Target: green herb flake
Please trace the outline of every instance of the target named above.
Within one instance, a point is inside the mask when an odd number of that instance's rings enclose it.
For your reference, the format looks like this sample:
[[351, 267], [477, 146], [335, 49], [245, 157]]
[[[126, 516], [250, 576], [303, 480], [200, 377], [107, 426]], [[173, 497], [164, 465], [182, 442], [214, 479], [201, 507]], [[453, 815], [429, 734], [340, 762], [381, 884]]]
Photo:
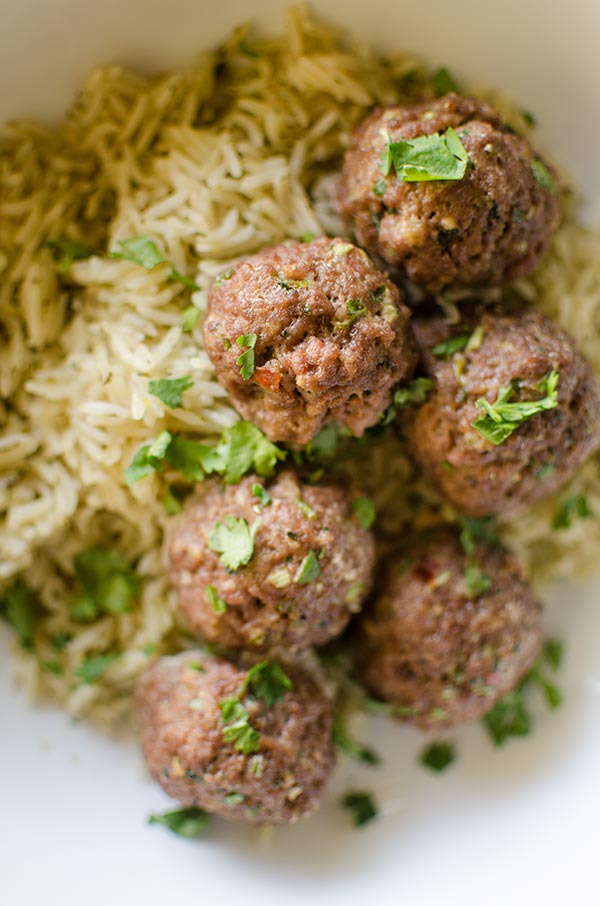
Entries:
[[59, 676], [63, 675], [64, 671], [63, 667], [58, 660], [53, 659], [51, 660], [46, 660], [42, 662], [42, 666], [43, 670], [50, 673], [55, 676]]
[[184, 392], [192, 387], [194, 382], [192, 377], [188, 375], [180, 378], [151, 380], [148, 386], [149, 393], [159, 399], [169, 408], [176, 409], [182, 407], [182, 396]]
[[167, 431], [163, 431], [158, 436], [151, 444], [143, 445], [134, 455], [130, 463], [125, 470], [125, 479], [128, 486], [129, 486], [141, 479], [163, 469], [163, 459], [174, 437]]
[[116, 615], [130, 611], [140, 592], [140, 579], [127, 561], [116, 551], [100, 546], [95, 546], [77, 553], [74, 560], [75, 574], [83, 591], [70, 604], [70, 612], [72, 619], [83, 622], [95, 619], [102, 613]]
[[422, 404], [426, 402], [429, 393], [433, 387], [434, 383], [430, 378], [423, 377], [419, 377], [412, 380], [405, 386], [398, 389], [395, 393], [393, 399], [393, 405], [399, 409]]
[[234, 273], [233, 269], [228, 269], [228, 270], [219, 274], [215, 279], [215, 285], [220, 286], [225, 282], [226, 282], [232, 278]]
[[384, 195], [387, 187], [387, 181], [382, 177], [375, 182], [373, 186], [373, 191], [376, 196], [381, 197]]
[[257, 498], [261, 506], [266, 507], [271, 503], [272, 499], [271, 497], [263, 485], [257, 482], [253, 485], [252, 490], [253, 496]]
[[309, 584], [320, 576], [321, 570], [317, 556], [311, 548], [302, 562], [295, 578], [295, 581], [299, 584]]
[[288, 692], [293, 690], [294, 686], [292, 681], [278, 664], [267, 661], [262, 661], [249, 669], [240, 692], [240, 696], [247, 692], [251, 693], [254, 697], [262, 701], [269, 707], [282, 699]]
[[253, 376], [255, 368], [255, 353], [254, 351], [257, 339], [255, 332], [250, 334], [237, 336], [236, 343], [245, 349], [236, 360], [236, 364], [240, 370], [243, 381], [247, 381]]
[[543, 480], [551, 475], [555, 472], [555, 467], [554, 463], [549, 462], [542, 465], [538, 469], [535, 473], [535, 479], [539, 481]]
[[206, 829], [209, 823], [210, 817], [207, 813], [196, 807], [189, 807], [178, 810], [171, 811], [160, 814], [153, 814], [148, 819], [148, 824], [155, 824], [164, 826], [174, 833], [185, 838], [191, 839], [199, 837]]
[[166, 510], [169, 515], [176, 515], [182, 511], [182, 502], [185, 497], [185, 490], [175, 485], [170, 485], [167, 490], [163, 499], [163, 504]]
[[562, 663], [564, 652], [564, 647], [561, 641], [553, 639], [549, 639], [543, 644], [542, 654], [544, 661], [554, 670], [558, 670]]
[[351, 813], [355, 827], [359, 827], [374, 819], [379, 813], [372, 794], [368, 792], [360, 791], [353, 791], [344, 795], [340, 801], [340, 805]]
[[117, 241], [119, 251], [113, 251], [110, 256], [115, 259], [127, 260], [140, 266], [149, 271], [160, 265], [165, 264], [169, 265], [169, 279], [182, 284], [195, 291], [200, 288], [194, 281], [178, 272], [160, 250], [155, 242], [148, 236], [140, 236]]
[[243, 803], [245, 799], [244, 795], [236, 791], [232, 791], [224, 796], [223, 800], [226, 805], [232, 807]]
[[548, 169], [541, 160], [535, 159], [531, 162], [531, 166], [536, 182], [544, 188], [551, 191], [554, 189], [554, 181], [551, 174]]
[[357, 517], [360, 524], [365, 530], [370, 529], [374, 523], [376, 518], [376, 511], [373, 503], [367, 496], [362, 496], [353, 501], [352, 508]]
[[304, 243], [308, 243], [312, 242], [316, 238], [316, 234], [312, 231], [308, 231], [303, 234], [301, 238]]
[[521, 116], [528, 126], [532, 128], [536, 127], [537, 123], [537, 118], [532, 112], [525, 110], [520, 111]]
[[83, 683], [90, 685], [96, 682], [116, 660], [122, 656], [120, 652], [108, 653], [110, 654], [92, 656], [85, 659], [79, 667], [74, 671], [74, 675], [83, 681]]
[[62, 273], [66, 273], [75, 261], [84, 260], [92, 256], [94, 252], [91, 248], [81, 243], [68, 240], [48, 240], [43, 245], [44, 248], [48, 248], [52, 253], [58, 269]]
[[487, 413], [477, 419], [471, 424], [479, 434], [494, 445], [501, 445], [518, 427], [522, 423], [538, 413], [556, 408], [558, 404], [558, 389], [559, 373], [553, 370], [538, 384], [536, 389], [546, 394], [541, 399], [528, 401], [510, 401], [517, 382], [513, 380], [510, 385], [499, 389], [496, 401], [492, 404], [484, 397], [477, 400], [475, 405]]
[[389, 157], [382, 157], [381, 168], [384, 176], [390, 171], [389, 160], [393, 165], [400, 180], [407, 182], [443, 180], [459, 180], [464, 177], [469, 159], [466, 151], [455, 130], [450, 127], [442, 134], [424, 135], [411, 140], [387, 143]]
[[250, 754], [258, 750], [260, 743], [260, 733], [249, 724], [249, 713], [243, 704], [234, 696], [221, 700], [220, 705], [221, 716], [224, 724], [223, 737], [226, 742], [232, 743], [235, 749], [245, 754]]
[[518, 224], [522, 224], [526, 219], [526, 213], [519, 208], [516, 207], [512, 209], [512, 221]]
[[226, 483], [237, 483], [246, 472], [253, 471], [260, 477], [266, 478], [272, 475], [278, 462], [286, 459], [286, 452], [270, 442], [258, 428], [249, 422], [245, 421], [238, 421], [230, 428], [225, 431], [215, 451], [220, 465], [213, 470], [222, 474]]
[[208, 546], [214, 553], [219, 553], [221, 562], [225, 568], [232, 572], [247, 564], [253, 556], [254, 550], [254, 538], [260, 523], [259, 518], [250, 527], [245, 519], [227, 515], [224, 523], [217, 522], [208, 537]]
[[194, 305], [190, 305], [183, 311], [182, 315], [181, 328], [184, 333], [192, 333], [195, 327], [199, 316], [199, 310]]
[[206, 586], [205, 592], [208, 601], [215, 613], [221, 614], [227, 611], [227, 602], [219, 596], [216, 587], [211, 584]]
[[498, 541], [498, 533], [492, 517], [483, 517], [475, 518], [462, 517], [460, 521], [460, 543], [466, 555], [471, 557], [475, 553], [476, 547], [476, 542], [481, 541], [494, 546]]
[[431, 78], [431, 84], [434, 91], [439, 98], [451, 92], [459, 93], [459, 89], [454, 79], [446, 67], [442, 66], [436, 70]]
[[443, 771], [455, 761], [455, 750], [454, 746], [451, 742], [439, 741], [433, 743], [422, 751], [419, 757], [420, 763], [434, 772], [439, 773]]
[[471, 335], [469, 334], [463, 334], [451, 338], [443, 342], [436, 345], [432, 350], [432, 354], [438, 357], [445, 358], [450, 358], [457, 352], [466, 348], [469, 342]]
[[336, 714], [333, 722], [332, 735], [334, 745], [342, 751], [347, 756], [360, 762], [374, 766], [378, 766], [381, 762], [381, 758], [374, 750], [363, 745], [355, 740], [351, 735], [341, 716]]
[[476, 564], [469, 564], [466, 568], [464, 574], [465, 587], [470, 598], [477, 598], [489, 591], [492, 585], [490, 577]]
[[312, 440], [308, 444], [305, 451], [307, 459], [312, 462], [327, 462], [333, 459], [336, 455], [339, 439], [339, 430], [336, 425], [328, 425], [322, 428]]
[[275, 275], [275, 281], [277, 285], [286, 290], [291, 290], [304, 289], [310, 287], [310, 281], [307, 279], [285, 279], [279, 275]]
[[567, 529], [571, 527], [573, 523], [573, 518], [588, 518], [594, 515], [585, 496], [583, 495], [575, 495], [564, 500], [555, 514], [552, 523], [553, 530], [558, 531]]
[[30, 648], [32, 643], [37, 621], [41, 611], [39, 602], [34, 592], [21, 580], [17, 579], [5, 589], [0, 598], [0, 613], [16, 632], [23, 647]]

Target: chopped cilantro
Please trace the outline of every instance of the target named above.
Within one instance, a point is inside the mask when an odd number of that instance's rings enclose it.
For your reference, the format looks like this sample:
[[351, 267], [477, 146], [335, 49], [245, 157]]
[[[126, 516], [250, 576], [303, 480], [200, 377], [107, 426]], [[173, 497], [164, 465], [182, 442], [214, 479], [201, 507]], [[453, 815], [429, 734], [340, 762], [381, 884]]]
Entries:
[[171, 811], [160, 814], [152, 814], [148, 819], [148, 824], [156, 824], [164, 826], [177, 835], [190, 839], [200, 836], [205, 830], [209, 824], [210, 816], [202, 810], [196, 807], [190, 807], [177, 810]]
[[334, 458], [336, 454], [339, 438], [339, 431], [336, 425], [327, 425], [318, 432], [317, 434], [308, 444], [305, 451], [307, 459], [318, 462], [326, 462]]
[[163, 499], [163, 504], [168, 514], [173, 515], [178, 514], [182, 509], [182, 502], [185, 496], [185, 490], [175, 485], [170, 485], [167, 490]]
[[296, 279], [286, 279], [278, 275], [275, 275], [275, 280], [277, 285], [286, 290], [301, 289], [310, 287], [310, 281], [307, 279], [294, 280]]
[[234, 273], [233, 269], [228, 269], [228, 270], [217, 275], [215, 279], [215, 285], [219, 286], [232, 278]]
[[213, 584], [206, 585], [206, 596], [211, 606], [216, 613], [221, 614], [227, 611], [227, 602], [219, 596], [216, 588]]
[[190, 305], [182, 312], [182, 331], [185, 333], [191, 333], [196, 325], [199, 315], [199, 310], [194, 305]]
[[587, 518], [593, 516], [593, 512], [590, 508], [587, 499], [584, 495], [575, 495], [564, 500], [555, 514], [552, 523], [552, 528], [556, 531], [567, 529], [572, 526], [573, 517], [582, 518]]
[[536, 182], [544, 188], [550, 190], [554, 190], [554, 181], [551, 174], [548, 169], [541, 160], [535, 159], [531, 162], [531, 166]]
[[262, 700], [269, 708], [280, 700], [290, 691], [294, 689], [293, 683], [283, 670], [279, 664], [263, 661], [249, 669], [240, 692], [240, 696], [249, 691], [258, 699]]
[[75, 574], [82, 588], [81, 592], [69, 605], [72, 619], [83, 622], [95, 619], [102, 613], [117, 615], [129, 611], [140, 590], [140, 580], [127, 561], [116, 551], [100, 546], [95, 546], [77, 553], [74, 560]]
[[316, 516], [316, 512], [305, 502], [301, 498], [296, 498], [295, 502], [298, 507], [305, 516], [309, 519], [314, 519]]
[[17, 579], [5, 589], [0, 598], [0, 613], [16, 632], [23, 647], [27, 648], [31, 647], [38, 617], [40, 613], [40, 604], [34, 592], [21, 580]]
[[475, 553], [477, 541], [482, 541], [488, 544], [495, 544], [498, 540], [497, 530], [492, 517], [483, 517], [475, 518], [462, 517], [460, 521], [461, 532], [460, 533], [460, 541], [463, 549], [467, 556], [471, 556]]
[[236, 360], [236, 364], [239, 368], [242, 379], [246, 381], [250, 379], [254, 373], [255, 367], [255, 354], [254, 350], [257, 339], [257, 334], [251, 333], [252, 334], [242, 335], [237, 337], [236, 343], [240, 346], [245, 349]]
[[319, 577], [321, 573], [321, 569], [316, 555], [311, 548], [302, 562], [295, 578], [295, 581], [299, 584], [306, 584], [310, 583]]
[[265, 507], [270, 504], [272, 499], [263, 485], [257, 482], [253, 485], [252, 490], [252, 494], [258, 499], [261, 506]]
[[532, 112], [525, 110], [520, 111], [522, 117], [529, 126], [533, 128], [537, 125], [537, 118]]
[[136, 264], [147, 270], [151, 270], [162, 264], [168, 264], [170, 268], [169, 279], [174, 282], [178, 282], [195, 291], [200, 288], [194, 281], [177, 271], [159, 249], [155, 242], [149, 236], [140, 236], [117, 241], [119, 250], [111, 253], [112, 258], [126, 260]]
[[549, 639], [544, 644], [542, 651], [543, 658], [553, 670], [557, 670], [561, 665], [564, 652], [563, 644], [559, 640]]
[[447, 768], [455, 759], [455, 752], [454, 745], [449, 742], [440, 741], [433, 743], [422, 751], [419, 757], [419, 761], [425, 766], [437, 773], [441, 772]]
[[229, 806], [234, 806], [243, 803], [245, 799], [244, 795], [236, 791], [232, 791], [224, 796], [224, 803]]
[[301, 238], [304, 243], [309, 243], [313, 241], [316, 237], [316, 233], [309, 231], [308, 231], [303, 234]]
[[80, 260], [84, 260], [90, 257], [94, 254], [93, 250], [87, 246], [78, 242], [67, 240], [48, 240], [43, 245], [43, 247], [50, 249], [54, 258], [57, 263], [58, 270], [62, 273], [66, 273], [74, 262]]
[[555, 466], [553, 462], [548, 462], [539, 467], [535, 474], [535, 479], [539, 481], [553, 474], [555, 470]]
[[341, 716], [337, 714], [334, 719], [332, 731], [333, 741], [336, 746], [345, 754], [354, 759], [372, 766], [378, 766], [381, 762], [380, 757], [374, 750], [364, 746], [352, 738]]
[[476, 564], [469, 564], [466, 568], [464, 574], [465, 585], [468, 595], [472, 598], [476, 598], [484, 594], [490, 590], [492, 583], [488, 575]]
[[352, 326], [356, 320], [363, 317], [368, 314], [368, 309], [360, 299], [351, 299], [346, 302], [346, 310], [348, 317], [343, 320], [336, 320], [332, 321], [334, 329], [346, 329]]
[[411, 140], [392, 142], [388, 142], [383, 154], [380, 168], [384, 176], [387, 176], [393, 164], [399, 178], [406, 182], [441, 180], [459, 180], [464, 177], [469, 159], [466, 151], [454, 129], [450, 127], [442, 134], [424, 135]]
[[438, 344], [432, 349], [432, 354], [438, 357], [449, 358], [459, 351], [465, 349], [470, 339], [471, 334], [463, 334], [452, 337], [446, 341]]
[[437, 96], [442, 96], [451, 92], [460, 92], [457, 84], [446, 67], [443, 66], [438, 68], [431, 78], [431, 84], [433, 89]]
[[233, 743], [235, 749], [245, 754], [250, 754], [258, 750], [260, 743], [260, 733], [248, 723], [249, 714], [244, 705], [234, 696], [221, 700], [220, 705], [221, 716], [224, 724], [223, 737], [225, 741]]
[[515, 207], [512, 211], [512, 218], [513, 222], [520, 224], [526, 221], [526, 215], [524, 211], [519, 208]]
[[98, 680], [105, 672], [121, 655], [118, 651], [110, 654], [92, 656], [85, 659], [79, 667], [74, 672], [75, 676], [82, 680], [86, 684], [92, 684]]
[[517, 381], [513, 380], [509, 385], [498, 390], [496, 402], [491, 403], [484, 397], [477, 400], [476, 406], [484, 410], [486, 414], [477, 418], [472, 425], [479, 434], [494, 445], [498, 445], [504, 442], [517, 428], [520, 424], [538, 413], [556, 408], [558, 404], [558, 390], [559, 372], [553, 370], [536, 386], [539, 391], [546, 394], [540, 400], [520, 401], [511, 402]]
[[361, 700], [361, 709], [367, 713], [402, 718], [413, 716], [418, 713], [418, 708], [414, 706], [407, 706], [397, 705], [367, 696], [363, 696]]
[[237, 518], [231, 515], [226, 515], [224, 523], [217, 522], [208, 537], [208, 546], [212, 551], [220, 554], [221, 563], [230, 571], [234, 571], [249, 562], [254, 552], [254, 538], [260, 523], [259, 518], [250, 527], [244, 518]]
[[373, 186], [373, 190], [374, 194], [380, 197], [384, 195], [386, 190], [387, 184], [385, 178], [381, 177], [375, 182]]
[[188, 375], [180, 378], [170, 379], [162, 379], [149, 381], [148, 389], [150, 394], [161, 400], [168, 408], [174, 409], [182, 407], [182, 396], [184, 391], [191, 388], [194, 382], [192, 377]]
[[353, 501], [352, 507], [362, 527], [367, 530], [371, 528], [375, 521], [376, 517], [376, 511], [373, 502], [365, 496], [362, 496]]
[[376, 817], [378, 813], [378, 810], [371, 793], [360, 791], [354, 791], [348, 793], [343, 796], [340, 802], [341, 806], [346, 809], [352, 814], [355, 827], [360, 827]]
[[146, 444], [139, 448], [134, 455], [130, 463], [125, 470], [125, 480], [128, 486], [152, 474], [156, 471], [162, 471], [163, 467], [163, 459], [167, 450], [173, 439], [169, 431], [164, 431], [150, 444]]
[[426, 401], [428, 395], [434, 384], [433, 380], [425, 377], [419, 377], [412, 380], [405, 386], [398, 389], [394, 394], [393, 403], [398, 409], [422, 404]]

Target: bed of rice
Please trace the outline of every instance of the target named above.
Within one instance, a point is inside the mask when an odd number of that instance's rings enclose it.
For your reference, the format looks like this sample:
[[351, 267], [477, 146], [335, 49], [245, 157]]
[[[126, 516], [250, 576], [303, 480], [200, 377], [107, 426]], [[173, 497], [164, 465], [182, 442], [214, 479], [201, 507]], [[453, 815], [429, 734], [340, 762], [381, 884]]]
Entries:
[[[66, 121], [53, 129], [24, 121], [5, 127], [0, 143], [0, 589], [19, 576], [35, 590], [43, 607], [32, 651], [19, 659], [19, 674], [32, 695], [49, 694], [73, 714], [110, 722], [127, 712], [135, 678], [152, 656], [181, 644], [185, 638], [160, 560], [165, 478], [154, 476], [127, 488], [123, 470], [140, 444], [166, 428], [210, 438], [237, 419], [202, 347], [201, 329], [182, 333], [182, 312], [191, 302], [203, 311], [206, 288], [230, 263], [270, 242], [339, 230], [331, 207], [332, 181], [351, 128], [373, 104], [391, 103], [422, 90], [428, 76], [418, 63], [402, 53], [389, 59], [345, 43], [335, 31], [314, 22], [301, 10], [290, 11], [286, 37], [260, 41], [238, 29], [217, 52], [202, 55], [193, 69], [150, 78], [115, 67], [92, 71]], [[541, 268], [518, 289], [565, 326], [600, 371], [600, 233], [582, 229], [568, 213]], [[595, 517], [573, 521], [571, 528], [556, 533], [550, 526], [561, 499], [584, 493], [592, 510], [600, 515], [600, 459], [587, 464], [558, 499], [547, 500], [502, 531], [529, 564], [535, 581], [578, 574], [598, 560], [600, 523]], [[384, 437], [367, 444], [354, 444], [353, 457], [367, 460], [382, 536], [394, 535], [410, 523], [453, 517], [421, 482], [396, 440]], [[73, 557], [93, 544], [116, 548], [131, 562], [142, 579], [141, 597], [132, 611], [85, 624], [70, 621], [68, 603], [74, 592]], [[136, 264], [107, 257], [120, 239], [150, 235], [176, 268], [194, 279], [201, 289], [194, 293], [170, 279], [167, 264], [148, 271]], [[194, 375], [184, 409], [170, 410], [148, 392], [149, 378]], [[99, 251], [61, 275], [45, 242], [54, 238], [79, 241]], [[85, 658], [109, 651], [122, 654], [94, 684], [83, 684], [74, 674]], [[64, 631], [73, 637], [58, 655], [50, 640]], [[520, 114], [504, 104], [504, 112], [519, 129], [528, 128]]]

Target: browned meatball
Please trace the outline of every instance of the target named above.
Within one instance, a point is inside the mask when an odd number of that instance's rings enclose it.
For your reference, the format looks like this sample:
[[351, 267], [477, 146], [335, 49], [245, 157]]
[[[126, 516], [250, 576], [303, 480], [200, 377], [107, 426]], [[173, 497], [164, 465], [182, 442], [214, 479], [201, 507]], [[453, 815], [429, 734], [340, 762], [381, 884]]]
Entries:
[[[353, 227], [358, 242], [388, 265], [434, 294], [449, 285], [497, 285], [530, 272], [540, 259], [559, 220], [559, 204], [555, 186], [555, 174], [540, 159], [527, 139], [513, 132], [490, 106], [475, 99], [449, 94], [443, 98], [421, 102], [413, 106], [376, 109], [357, 128], [346, 154], [340, 191], [341, 210]], [[463, 179], [410, 182], [401, 181], [393, 167], [385, 177], [380, 169], [381, 155], [388, 142], [408, 141], [438, 133], [443, 135], [450, 126], [456, 131], [470, 159]]]
[[[230, 662], [195, 651], [161, 659], [145, 672], [136, 691], [135, 704], [142, 748], [150, 772], [168, 794], [186, 806], [196, 806], [227, 819], [252, 824], [281, 824], [298, 820], [316, 811], [335, 760], [331, 735], [332, 714], [330, 704], [316, 684], [300, 669], [284, 667], [285, 686], [281, 686], [279, 668], [275, 664], [275, 683], [267, 676], [268, 694], [257, 684], [248, 683], [253, 676]], [[235, 712], [239, 723], [233, 727]]]
[[[480, 316], [480, 325], [472, 335], [473, 320], [450, 329], [442, 318], [422, 319], [414, 326], [425, 372], [435, 382], [425, 404], [416, 410], [404, 410], [404, 429], [413, 457], [458, 510], [470, 516], [513, 513], [558, 489], [600, 443], [600, 388], [587, 361], [578, 354], [570, 337], [546, 316], [536, 311], [527, 311], [515, 316], [487, 312]], [[501, 388], [513, 387], [509, 403], [546, 397], [546, 379], [552, 371], [558, 372], [557, 406], [516, 424], [516, 430], [496, 446], [474, 428], [472, 423], [486, 413], [475, 405], [482, 398], [495, 403]], [[469, 336], [473, 338], [466, 348], [446, 357], [432, 351], [451, 337]]]
[[[356, 437], [375, 424], [389, 404], [395, 385], [411, 376], [415, 360], [408, 330], [409, 311], [401, 302], [398, 289], [371, 262], [365, 252], [342, 239], [321, 238], [309, 243], [290, 242], [264, 250], [243, 262], [209, 291], [208, 315], [204, 327], [205, 344], [220, 383], [229, 391], [237, 411], [260, 427], [271, 440], [305, 446], [323, 426], [333, 423], [347, 427]], [[239, 357], [251, 337], [253, 363], [244, 369]]]
[[541, 640], [541, 609], [515, 561], [500, 547], [491, 548], [477, 542], [472, 557], [467, 557], [454, 534], [442, 531], [425, 540], [410, 541], [387, 559], [372, 608], [360, 618], [354, 646], [358, 675], [376, 696], [407, 711], [404, 718], [424, 729], [436, 729], [479, 718], [518, 683], [536, 659]]
[[[262, 480], [247, 476], [239, 485], [223, 487], [215, 481], [200, 485], [195, 496], [188, 501], [182, 514], [171, 521], [165, 544], [165, 564], [193, 630], [230, 648], [270, 649], [283, 645], [286, 649], [320, 645], [339, 635], [370, 590], [374, 560], [374, 543], [371, 533], [362, 527], [352, 505], [357, 495], [337, 485], [312, 485], [302, 483], [294, 472], [287, 470], [265, 486], [271, 502], [261, 506], [254, 492], [265, 485]], [[228, 569], [217, 551], [213, 533], [218, 522], [225, 527], [229, 519], [244, 520], [247, 526], [257, 525], [251, 558], [237, 569]]]

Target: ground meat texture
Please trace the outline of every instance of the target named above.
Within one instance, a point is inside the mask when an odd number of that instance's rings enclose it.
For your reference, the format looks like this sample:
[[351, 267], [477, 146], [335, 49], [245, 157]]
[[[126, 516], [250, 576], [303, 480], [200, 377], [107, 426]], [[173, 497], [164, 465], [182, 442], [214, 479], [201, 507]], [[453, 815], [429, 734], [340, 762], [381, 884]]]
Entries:
[[[425, 540], [410, 541], [386, 560], [372, 607], [362, 615], [353, 641], [358, 675], [376, 697], [407, 710], [404, 718], [425, 730], [437, 730], [481, 717], [501, 698], [515, 687], [532, 665], [541, 645], [541, 609], [513, 558], [502, 548], [477, 545], [472, 557], [467, 557], [454, 533], [442, 531]], [[489, 585], [488, 591], [476, 592]]]
[[[237, 411], [260, 427], [271, 440], [297, 445], [306, 445], [323, 426], [332, 423], [347, 427], [357, 437], [377, 422], [390, 402], [394, 386], [410, 377], [416, 361], [408, 328], [409, 311], [401, 302], [398, 288], [372, 264], [365, 252], [342, 239], [321, 238], [309, 243], [290, 242], [266, 249], [244, 261], [218, 281], [209, 292], [209, 306], [204, 328], [205, 347], [214, 365], [217, 379], [229, 392]], [[253, 373], [245, 379], [238, 361], [242, 349], [237, 337], [255, 335]]]
[[[374, 542], [371, 533], [362, 527], [352, 505], [357, 495], [338, 485], [306, 485], [289, 469], [265, 485], [272, 502], [262, 507], [252, 489], [265, 482], [249, 476], [235, 486], [224, 487], [217, 481], [205, 482], [186, 504], [182, 513], [171, 521], [165, 544], [165, 564], [192, 630], [227, 647], [263, 650], [276, 648], [297, 649], [323, 644], [340, 634], [370, 591], [374, 561]], [[245, 520], [248, 525], [260, 520], [254, 539], [254, 553], [248, 564], [230, 573], [222, 563], [219, 554], [208, 548], [210, 535], [217, 522], [224, 523], [228, 515]], [[215, 592], [227, 607], [218, 613], [213, 604]]]
[[135, 707], [143, 753], [151, 774], [168, 794], [187, 807], [196, 806], [230, 820], [253, 824], [281, 824], [296, 821], [316, 811], [334, 763], [334, 754], [331, 738], [332, 714], [330, 704], [317, 685], [301, 669], [284, 667], [285, 672], [294, 688], [270, 706], [248, 692], [239, 697], [248, 713], [248, 724], [261, 735], [255, 750], [246, 754], [222, 736], [225, 727], [220, 704], [225, 699], [238, 696], [247, 673], [228, 661], [198, 652], [187, 652], [174, 657], [161, 658], [142, 675], [135, 697]]
[[[530, 272], [540, 259], [559, 220], [559, 204], [554, 170], [543, 164], [526, 138], [514, 133], [488, 104], [451, 93], [440, 99], [424, 101], [413, 106], [376, 109], [357, 128], [346, 153], [340, 190], [340, 209], [353, 228], [358, 241], [382, 262], [433, 294], [451, 285], [485, 286], [498, 285]], [[421, 136], [445, 132], [450, 126], [456, 131], [470, 159], [462, 180], [402, 182], [393, 167], [385, 178], [379, 167], [382, 153], [388, 142], [409, 141]], [[551, 187], [540, 184], [551, 177]]]
[[[412, 456], [456, 508], [468, 516], [515, 513], [556, 490], [571, 477], [578, 466], [600, 445], [600, 388], [587, 361], [577, 352], [570, 337], [544, 314], [530, 310], [514, 316], [479, 311], [476, 320], [468, 320], [450, 329], [441, 317], [424, 318], [415, 323], [415, 334], [420, 347], [424, 372], [435, 382], [424, 406], [402, 412], [403, 428]], [[484, 396], [491, 403], [497, 400], [498, 391], [518, 378], [514, 400], [538, 399], [545, 395], [538, 386], [553, 369], [559, 372], [557, 408], [536, 414], [519, 424], [515, 432], [497, 447], [471, 427], [474, 420], [483, 414], [475, 402]], [[472, 335], [470, 346], [444, 359], [431, 350], [450, 337]], [[471, 333], [478, 318], [480, 327]]]

